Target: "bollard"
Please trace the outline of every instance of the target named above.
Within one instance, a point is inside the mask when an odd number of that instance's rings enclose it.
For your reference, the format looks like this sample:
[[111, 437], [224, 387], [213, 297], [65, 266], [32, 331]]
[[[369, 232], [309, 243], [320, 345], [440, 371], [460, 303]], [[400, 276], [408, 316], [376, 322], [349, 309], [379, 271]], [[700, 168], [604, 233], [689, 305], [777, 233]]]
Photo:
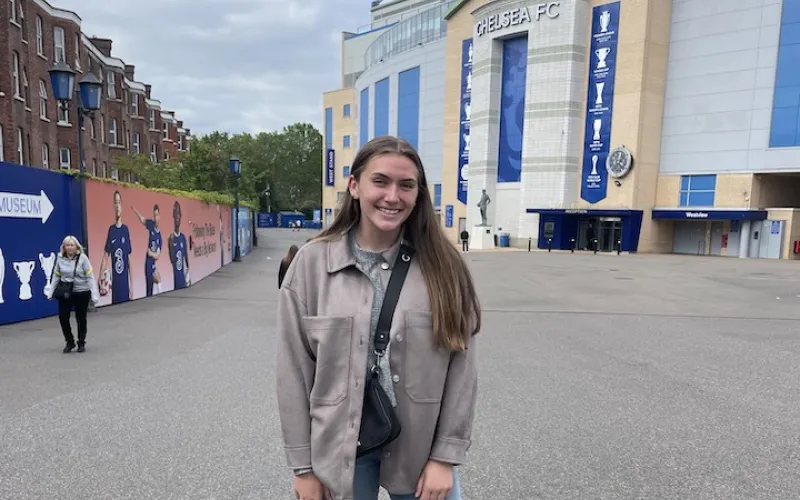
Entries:
[[528, 246], [528, 252], [530, 252], [532, 247], [532, 239], [533, 238], [529, 237]]
[[576, 244], [576, 240], [575, 238], [571, 238], [571, 253], [574, 253], [575, 251]]
[[618, 240], [617, 243], [617, 254], [620, 255], [621, 253], [621, 240]]
[[599, 253], [598, 252], [598, 241], [597, 239], [593, 239], [594, 253], [595, 254]]
[[552, 248], [552, 238], [548, 238], [548, 252], [551, 252]]

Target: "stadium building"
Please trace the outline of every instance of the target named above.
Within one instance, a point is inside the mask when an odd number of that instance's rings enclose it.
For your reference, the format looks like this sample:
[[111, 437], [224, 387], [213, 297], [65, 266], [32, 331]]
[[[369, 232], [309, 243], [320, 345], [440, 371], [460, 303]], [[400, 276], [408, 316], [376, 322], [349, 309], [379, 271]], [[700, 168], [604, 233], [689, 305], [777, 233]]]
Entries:
[[[324, 94], [323, 224], [331, 223], [345, 188], [350, 165], [359, 147], [374, 137], [389, 134], [403, 136], [418, 148], [428, 173], [434, 203], [447, 234], [455, 243], [464, 228], [470, 233], [472, 249], [499, 245], [582, 250], [676, 253], [751, 258], [800, 259], [800, 64], [800, 0], [528, 0], [388, 0], [372, 2], [370, 29], [342, 33], [342, 88]], [[484, 190], [490, 199], [484, 227], [478, 205]]]

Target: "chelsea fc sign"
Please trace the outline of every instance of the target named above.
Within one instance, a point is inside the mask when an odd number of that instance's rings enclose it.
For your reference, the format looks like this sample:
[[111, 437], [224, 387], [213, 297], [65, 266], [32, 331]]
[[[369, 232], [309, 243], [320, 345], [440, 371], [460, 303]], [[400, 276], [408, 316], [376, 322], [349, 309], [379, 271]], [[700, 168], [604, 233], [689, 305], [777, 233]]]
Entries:
[[478, 37], [488, 33], [492, 33], [507, 28], [535, 21], [539, 21], [543, 16], [553, 19], [559, 16], [558, 8], [561, 2], [555, 1], [536, 4], [529, 9], [529, 7], [516, 8], [508, 10], [488, 16], [476, 24], [475, 31]]

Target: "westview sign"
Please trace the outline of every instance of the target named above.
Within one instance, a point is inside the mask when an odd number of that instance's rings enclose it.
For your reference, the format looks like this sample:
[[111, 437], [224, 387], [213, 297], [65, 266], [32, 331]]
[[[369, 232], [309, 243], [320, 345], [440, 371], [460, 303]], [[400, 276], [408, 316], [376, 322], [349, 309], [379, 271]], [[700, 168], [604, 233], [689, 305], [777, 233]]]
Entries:
[[560, 14], [557, 9], [561, 3], [557, 1], [539, 3], [532, 7], [534, 13], [532, 17], [529, 7], [516, 8], [512, 9], [488, 16], [475, 25], [475, 31], [477, 36], [479, 36], [522, 24], [540, 20], [543, 15], [551, 19], [557, 18]]

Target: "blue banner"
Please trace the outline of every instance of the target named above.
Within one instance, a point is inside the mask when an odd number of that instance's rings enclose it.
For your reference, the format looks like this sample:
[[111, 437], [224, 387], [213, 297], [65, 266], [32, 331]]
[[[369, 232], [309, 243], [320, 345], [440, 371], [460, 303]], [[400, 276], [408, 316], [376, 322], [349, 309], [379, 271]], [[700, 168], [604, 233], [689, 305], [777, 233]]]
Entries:
[[452, 205], [446, 205], [445, 210], [445, 225], [448, 229], [449, 228], [453, 227], [454, 219], [454, 206]]
[[332, 149], [328, 149], [326, 153], [326, 186], [335, 186], [335, 151]]
[[461, 83], [460, 90], [461, 94], [460, 105], [460, 116], [457, 185], [457, 198], [462, 204], [467, 204], [467, 196], [469, 161], [471, 102], [472, 80], [473, 48], [473, 38], [462, 40], [461, 77]]
[[321, 220], [321, 210], [318, 209], [313, 211], [313, 221], [316, 222], [320, 222]]
[[259, 212], [257, 219], [257, 228], [273, 228], [277, 226], [277, 214], [273, 212]]
[[[238, 217], [238, 238], [240, 250], [240, 256], [243, 257], [247, 255], [252, 249], [252, 214], [249, 208], [244, 207], [240, 207]], [[232, 227], [237, 229], [236, 222], [236, 211], [234, 208], [231, 212], [232, 220]]]
[[63, 238], [72, 234], [82, 241], [82, 234], [80, 184], [71, 176], [36, 168], [0, 163], [0, 247], [0, 325], [54, 315], [57, 311], [57, 302], [46, 298], [45, 287], [51, 279], [53, 266]]
[[582, 171], [581, 176], [581, 198], [590, 203], [596, 203], [606, 198], [608, 177], [606, 169], [606, 161], [610, 148], [611, 127], [613, 108], [613, 104], [620, 10], [620, 1], [592, 8], [592, 32], [590, 48], [589, 80], [587, 92], [587, 108]]

